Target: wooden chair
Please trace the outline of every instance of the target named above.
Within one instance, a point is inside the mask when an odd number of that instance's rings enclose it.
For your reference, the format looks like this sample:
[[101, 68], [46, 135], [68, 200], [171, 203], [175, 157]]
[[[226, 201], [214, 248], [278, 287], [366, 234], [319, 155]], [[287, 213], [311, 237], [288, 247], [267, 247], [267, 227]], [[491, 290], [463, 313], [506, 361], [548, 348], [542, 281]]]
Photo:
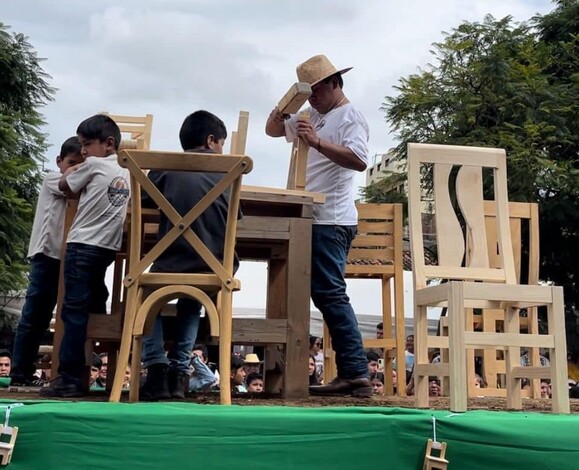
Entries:
[[[435, 442], [431, 439], [428, 439], [424, 463], [423, 470], [447, 470], [449, 461], [445, 458], [447, 446], [447, 442]], [[439, 451], [437, 456], [433, 454], [434, 451]]]
[[[401, 204], [356, 204], [359, 220], [357, 234], [349, 251], [344, 277], [354, 279], [379, 279], [381, 283], [382, 307], [383, 339], [364, 339], [364, 348], [384, 348], [385, 395], [393, 395], [392, 371], [394, 350], [397, 364], [404, 370], [405, 358], [404, 350], [405, 338], [403, 275], [403, 213]], [[336, 375], [335, 355], [332, 349], [329, 333], [324, 325], [324, 379], [326, 384]], [[397, 387], [397, 396], [406, 396], [405, 374], [400, 374], [401, 386]], [[391, 304], [391, 279], [394, 286], [394, 310]], [[396, 336], [392, 337], [393, 316]]]
[[19, 428], [6, 426], [0, 424], [0, 436], [5, 435], [10, 435], [8, 442], [0, 441], [0, 464], [4, 466], [10, 464], [14, 448], [15, 443], [17, 438]]
[[[538, 203], [509, 202], [509, 218], [517, 283], [537, 285], [539, 281], [539, 234]], [[491, 349], [468, 350], [467, 363], [469, 367], [468, 387], [469, 396], [506, 396], [504, 385], [505, 363], [502, 351]], [[467, 326], [472, 325], [472, 331], [499, 332], [504, 331], [504, 311], [493, 309], [475, 313], [472, 309], [467, 309]], [[488, 250], [490, 267], [500, 268], [500, 260], [496, 235], [496, 204], [491, 201], [485, 201], [484, 208]], [[527, 308], [527, 316], [519, 318], [521, 333], [539, 334], [537, 308]], [[474, 387], [474, 364], [475, 356], [482, 358], [482, 377], [487, 386], [480, 389]], [[531, 390], [521, 390], [522, 397], [540, 398], [540, 378], [531, 380]], [[539, 348], [530, 348], [530, 365], [536, 367], [540, 366]], [[448, 336], [448, 317], [441, 317], [441, 328], [443, 335]], [[448, 350], [443, 350], [443, 362], [448, 362]], [[526, 252], [527, 258], [522, 258]]]
[[[428, 379], [430, 375], [449, 376], [450, 407], [452, 411], [467, 411], [467, 349], [505, 348], [507, 407], [511, 409], [522, 409], [521, 378], [551, 377], [554, 412], [569, 413], [563, 295], [562, 287], [517, 284], [509, 225], [505, 150], [498, 149], [422, 144], [408, 144], [408, 172], [411, 245], [415, 294], [415, 388], [417, 408], [428, 407]], [[430, 171], [433, 183], [433, 199], [426, 202], [434, 205], [438, 266], [426, 266], [424, 259], [424, 241], [422, 227], [422, 216], [424, 205], [421, 178]], [[492, 268], [489, 261], [483, 197], [483, 169], [490, 170], [489, 178], [493, 188], [496, 207], [496, 233], [498, 245], [499, 268]], [[468, 331], [465, 308], [501, 309], [505, 311], [505, 333]], [[520, 334], [519, 308], [547, 306], [548, 335]], [[448, 306], [449, 338], [428, 336], [427, 321], [427, 307]], [[549, 367], [520, 367], [520, 347], [549, 348], [551, 363]], [[429, 364], [428, 349], [437, 347], [449, 349], [449, 363]], [[443, 279], [449, 282], [427, 286], [428, 279]]]
[[108, 115], [116, 122], [120, 129], [122, 134], [129, 134], [129, 139], [122, 139], [120, 145], [120, 150], [125, 149], [130, 149], [149, 150], [152, 133], [153, 116], [151, 113], [144, 116], [136, 116], [114, 115], [104, 112]]
[[[118, 403], [121, 394], [124, 372], [127, 367], [132, 344], [132, 365], [129, 401], [138, 401], [139, 390], [142, 337], [150, 332], [154, 321], [161, 308], [172, 300], [183, 297], [194, 298], [202, 304], [210, 321], [211, 335], [220, 337], [220, 375], [225, 382], [221, 388], [221, 403], [231, 404], [231, 391], [226, 382], [230, 374], [232, 323], [232, 292], [240, 288], [240, 282], [233, 277], [236, 232], [242, 176], [252, 170], [252, 160], [245, 156], [218, 156], [190, 153], [151, 152], [126, 149], [119, 154], [119, 164], [130, 171], [132, 189], [130, 223], [129, 271], [123, 282], [127, 290], [125, 319], [118, 363], [110, 399]], [[182, 171], [223, 173], [223, 178], [183, 217], [171, 206], [162, 194], [143, 172], [152, 169]], [[190, 228], [191, 223], [229, 188], [230, 192], [223, 262], [218, 261], [204, 244]], [[196, 274], [182, 273], [146, 273], [147, 269], [179, 236], [183, 236], [211, 269], [211, 273]], [[142, 230], [141, 189], [145, 190], [174, 226], [146, 255], [142, 255]], [[217, 294], [216, 304], [211, 300], [208, 294]]]

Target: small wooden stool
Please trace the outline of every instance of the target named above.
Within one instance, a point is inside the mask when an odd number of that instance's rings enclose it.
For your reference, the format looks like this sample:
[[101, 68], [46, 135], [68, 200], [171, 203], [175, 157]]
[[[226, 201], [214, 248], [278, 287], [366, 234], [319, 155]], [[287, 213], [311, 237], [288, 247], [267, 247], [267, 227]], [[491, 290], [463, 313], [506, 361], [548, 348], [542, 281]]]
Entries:
[[[425, 458], [424, 463], [423, 470], [447, 470], [449, 461], [445, 459], [445, 455], [447, 444], [444, 442], [436, 442], [429, 438], [427, 445]], [[438, 450], [439, 454], [438, 456], [432, 455], [432, 451]]]
[[0, 442], [0, 458], [1, 456], [0, 464], [5, 466], [9, 464], [11, 460], [14, 447], [18, 432], [19, 427], [12, 427], [0, 425], [0, 435], [10, 435], [10, 439], [9, 442]]

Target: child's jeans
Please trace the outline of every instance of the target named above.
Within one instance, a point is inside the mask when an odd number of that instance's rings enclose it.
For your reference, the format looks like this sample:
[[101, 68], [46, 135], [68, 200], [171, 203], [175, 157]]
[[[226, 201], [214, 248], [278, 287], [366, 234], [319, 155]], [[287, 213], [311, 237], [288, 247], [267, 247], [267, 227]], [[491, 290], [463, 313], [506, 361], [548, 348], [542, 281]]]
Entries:
[[69, 243], [66, 250], [64, 270], [65, 292], [62, 313], [62, 319], [64, 326], [64, 334], [62, 339], [59, 357], [60, 362], [58, 372], [66, 382], [81, 385], [85, 363], [84, 349], [87, 333], [87, 327], [90, 313], [106, 313], [106, 301], [108, 297], [108, 292], [105, 282], [106, 269], [115, 259], [116, 251], [104, 248], [80, 243]]
[[201, 305], [198, 301], [188, 298], [182, 298], [178, 300], [176, 308], [177, 312], [177, 326], [175, 335], [173, 348], [165, 356], [163, 327], [161, 314], [157, 316], [151, 335], [143, 338], [143, 350], [142, 357], [143, 365], [147, 368], [156, 364], [165, 364], [169, 365], [176, 370], [184, 374], [189, 375], [191, 359], [191, 353], [197, 336], [200, 320]]
[[60, 260], [39, 253], [32, 257], [29, 275], [29, 284], [27, 289], [25, 302], [15, 336], [11, 376], [16, 379], [30, 379], [36, 371], [35, 364], [38, 357], [39, 346], [43, 336], [49, 327], [57, 300], [60, 266]]

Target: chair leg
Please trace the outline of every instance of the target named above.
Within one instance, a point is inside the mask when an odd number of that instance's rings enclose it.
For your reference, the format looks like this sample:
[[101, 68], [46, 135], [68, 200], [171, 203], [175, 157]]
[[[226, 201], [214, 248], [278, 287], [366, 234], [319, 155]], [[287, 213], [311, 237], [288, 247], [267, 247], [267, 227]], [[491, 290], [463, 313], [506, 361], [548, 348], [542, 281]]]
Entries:
[[568, 392], [567, 366], [566, 362], [567, 352], [565, 329], [564, 304], [563, 299], [563, 287], [552, 287], [552, 304], [548, 306], [548, 324], [549, 334], [554, 336], [554, 348], [550, 349], [551, 376], [552, 394], [552, 404], [553, 412], [558, 413], [570, 413], [570, 408]]
[[125, 318], [117, 364], [110, 396], [109, 401], [114, 402], [119, 402], [121, 397], [124, 373], [128, 365], [131, 346], [133, 329], [136, 310], [138, 307], [138, 297], [136, 288], [129, 288], [127, 292], [127, 298]]
[[133, 338], [132, 358], [131, 367], [131, 373], [129, 389], [129, 402], [139, 402], [140, 378], [142, 347], [142, 336], [138, 336]]
[[465, 338], [464, 334], [466, 325], [466, 321], [464, 309], [464, 299], [462, 282], [449, 282], [448, 310], [449, 326], [449, 366], [450, 388], [450, 407], [452, 412], [463, 412], [467, 410], [467, 370], [465, 344]]
[[[396, 362], [405, 361], [405, 357], [404, 353], [406, 332], [404, 310], [404, 298], [403, 277], [402, 273], [394, 275], [394, 320], [396, 335]], [[397, 387], [397, 396], [406, 396], [405, 377], [405, 373], [399, 374], [397, 369], [397, 383], [399, 384]]]
[[[505, 367], [507, 386], [507, 398], [506, 403], [508, 409], [514, 409], [518, 410], [522, 409], [521, 379], [517, 379], [513, 377], [512, 371], [514, 367], [520, 366], [520, 347], [515, 347], [511, 346], [505, 348]], [[505, 333], [510, 334], [520, 334], [519, 310], [507, 306], [505, 309], [505, 318], [504, 322], [505, 328]]]
[[220, 363], [219, 370], [221, 379], [220, 394], [220, 399], [222, 404], [231, 405], [231, 385], [230, 381], [231, 369], [231, 353], [232, 331], [232, 292], [222, 291], [219, 314], [220, 322], [220, 332], [219, 351], [220, 355], [219, 362]]
[[[417, 306], [415, 309], [415, 356], [414, 379], [414, 383], [415, 403], [417, 408], [429, 408], [428, 383], [428, 376], [420, 372], [419, 366], [423, 364], [428, 364], [428, 331], [427, 306]], [[398, 364], [397, 371], [403, 372], [398, 376], [401, 384], [405, 385], [405, 366]]]
[[[383, 275], [381, 279], [381, 289], [382, 311], [383, 334], [385, 339], [392, 339], [392, 310], [391, 299], [390, 278]], [[384, 379], [383, 395], [393, 395], [392, 366], [388, 348], [384, 347], [383, 350], [382, 358], [384, 362]]]

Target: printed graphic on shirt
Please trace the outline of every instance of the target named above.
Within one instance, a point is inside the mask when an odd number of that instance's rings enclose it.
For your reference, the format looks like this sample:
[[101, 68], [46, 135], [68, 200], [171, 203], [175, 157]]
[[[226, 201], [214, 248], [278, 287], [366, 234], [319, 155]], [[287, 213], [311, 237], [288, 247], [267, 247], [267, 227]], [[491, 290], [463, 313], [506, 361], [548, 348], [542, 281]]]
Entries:
[[118, 207], [123, 206], [126, 202], [129, 196], [129, 185], [127, 181], [124, 177], [115, 177], [108, 186], [107, 193], [110, 202], [113, 206]]

